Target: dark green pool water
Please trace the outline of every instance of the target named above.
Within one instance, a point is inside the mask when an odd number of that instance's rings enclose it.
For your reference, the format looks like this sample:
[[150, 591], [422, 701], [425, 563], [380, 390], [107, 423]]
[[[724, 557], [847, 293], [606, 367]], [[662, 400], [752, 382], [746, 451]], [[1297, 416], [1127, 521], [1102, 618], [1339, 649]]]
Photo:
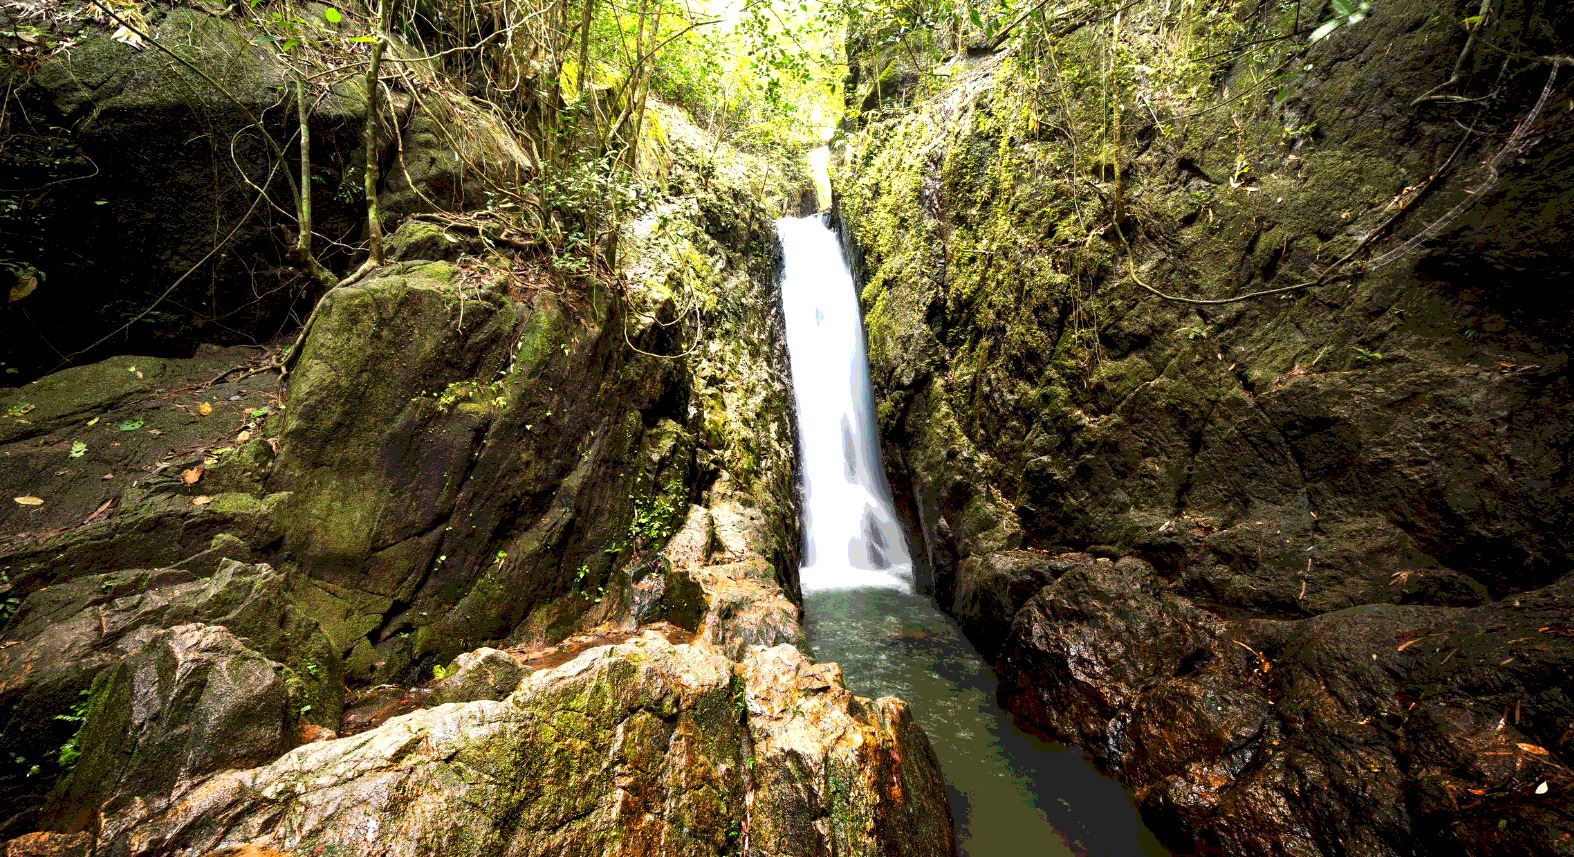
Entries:
[[931, 740], [947, 781], [961, 853], [973, 857], [1006, 857], [1010, 855], [1071, 855], [1126, 857], [1170, 854], [1143, 825], [1130, 797], [1117, 782], [1100, 774], [1081, 750], [1039, 741], [1018, 729], [996, 703], [996, 676], [954, 623], [927, 599], [895, 588], [824, 589], [805, 593], [806, 626], [818, 660], [839, 662], [851, 690], [868, 697], [895, 696], [905, 700]]

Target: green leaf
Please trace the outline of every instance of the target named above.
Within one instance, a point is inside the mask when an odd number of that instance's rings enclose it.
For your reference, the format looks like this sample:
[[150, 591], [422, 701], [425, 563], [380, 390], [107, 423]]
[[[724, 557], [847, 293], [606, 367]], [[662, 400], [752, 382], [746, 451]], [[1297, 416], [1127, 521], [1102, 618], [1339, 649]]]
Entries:
[[323, 12], [324, 19], [330, 24], [338, 24], [342, 22], [343, 18], [342, 14], [335, 7], [326, 7]]
[[373, 36], [359, 36], [346, 39], [350, 42], [375, 43], [378, 39]]
[[140, 420], [126, 420], [119, 424], [118, 429], [123, 432], [135, 431], [143, 427], [144, 422]]
[[72, 445], [71, 450], [69, 454], [71, 458], [79, 458], [84, 456], [88, 448], [85, 443], [80, 441], [75, 441]]
[[269, 414], [269, 410], [266, 408], [256, 408], [249, 413], [255, 418], [260, 418], [265, 417]]

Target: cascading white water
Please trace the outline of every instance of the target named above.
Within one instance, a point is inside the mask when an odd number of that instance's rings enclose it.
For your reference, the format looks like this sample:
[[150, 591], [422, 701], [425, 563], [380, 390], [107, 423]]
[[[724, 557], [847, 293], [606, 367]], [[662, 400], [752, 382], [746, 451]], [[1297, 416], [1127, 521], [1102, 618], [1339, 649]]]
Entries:
[[775, 224], [783, 246], [785, 268], [782, 295], [798, 418], [805, 494], [804, 505], [805, 552], [800, 584], [805, 591], [858, 587], [885, 587], [912, 590], [913, 570], [911, 557], [895, 515], [879, 449], [863, 328], [851, 274], [836, 236], [821, 217], [785, 218]]

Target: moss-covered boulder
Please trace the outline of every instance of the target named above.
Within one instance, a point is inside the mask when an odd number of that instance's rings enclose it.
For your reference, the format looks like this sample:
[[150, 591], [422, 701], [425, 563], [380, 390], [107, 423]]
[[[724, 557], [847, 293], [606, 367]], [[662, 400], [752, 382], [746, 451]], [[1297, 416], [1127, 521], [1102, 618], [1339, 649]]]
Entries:
[[105, 815], [96, 853], [132, 857], [245, 846], [287, 851], [363, 847], [369, 830], [384, 853], [418, 855], [438, 850], [452, 855], [839, 854], [947, 855], [954, 852], [945, 800], [929, 745], [899, 702], [884, 700], [872, 707], [809, 668], [795, 649], [764, 651], [735, 675], [732, 662], [710, 649], [672, 643], [654, 632], [623, 644], [595, 648], [558, 667], [534, 672], [508, 698], [443, 705], [397, 718], [363, 735], [304, 745], [268, 766], [214, 776], [184, 788], [170, 807], [127, 806]]
[[774, 238], [752, 174], [732, 166], [697, 179], [695, 129], [673, 116], [664, 125], [670, 159], [669, 194], [622, 232], [625, 285], [620, 292], [589, 279], [566, 278], [557, 289], [524, 282], [480, 242], [414, 223], [400, 232], [400, 255], [454, 256], [454, 246], [477, 253], [461, 263], [407, 259], [327, 295], [316, 311], [293, 361], [269, 489], [281, 493], [278, 518], [286, 533], [284, 550], [299, 560], [325, 624], [361, 676], [407, 680], [487, 641], [553, 643], [581, 628], [635, 616], [636, 583], [650, 579], [651, 561], [681, 524], [686, 510], [719, 485], [735, 515], [752, 516], [745, 550], [764, 558], [764, 575], [791, 594], [797, 547], [792, 428], [786, 412], [785, 353], [774, 297]]

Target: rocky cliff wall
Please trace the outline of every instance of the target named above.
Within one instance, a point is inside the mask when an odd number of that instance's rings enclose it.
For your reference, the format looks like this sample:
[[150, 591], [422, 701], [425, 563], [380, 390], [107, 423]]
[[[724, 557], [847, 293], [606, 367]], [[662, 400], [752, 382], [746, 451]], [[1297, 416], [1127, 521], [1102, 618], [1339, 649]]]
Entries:
[[876, 31], [854, 36], [851, 120], [832, 174], [839, 214], [857, 259], [888, 464], [940, 600], [997, 661], [1005, 703], [1030, 725], [1084, 746], [1136, 788], [1150, 821], [1179, 848], [1240, 854], [1571, 853], [1569, 631], [1571, 401], [1564, 254], [1573, 199], [1568, 12], [1518, 4], [1475, 22], [1476, 5], [1374, 3], [1370, 15], [1312, 43], [1310, 30], [1336, 14], [1324, 4], [1137, 3], [1114, 9], [1067, 7], [1033, 39], [918, 69]]

